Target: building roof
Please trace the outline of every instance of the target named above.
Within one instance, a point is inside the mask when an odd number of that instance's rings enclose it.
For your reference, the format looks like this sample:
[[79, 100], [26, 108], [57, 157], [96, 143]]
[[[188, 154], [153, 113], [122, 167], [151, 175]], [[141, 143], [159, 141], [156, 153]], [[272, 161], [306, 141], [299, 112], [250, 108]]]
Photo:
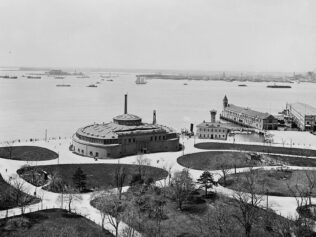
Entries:
[[268, 113], [264, 113], [253, 110], [249, 108], [242, 107], [231, 104], [229, 104], [225, 109], [225, 110], [229, 110], [234, 112], [237, 113], [244, 114], [251, 117], [256, 117], [262, 119], [264, 119], [270, 116], [273, 116]]
[[201, 123], [196, 126], [197, 127], [201, 127], [216, 128], [224, 128], [229, 129], [229, 125], [228, 127], [225, 123], [217, 122], [211, 123], [213, 122], [205, 122], [205, 121]]
[[296, 102], [298, 103], [294, 103], [290, 104], [291, 106], [292, 107], [298, 112], [303, 115], [316, 115], [316, 108], [304, 103]]
[[106, 139], [117, 139], [120, 135], [137, 134], [144, 134], [167, 133], [171, 133], [175, 132], [173, 129], [162, 125], [142, 123], [141, 125], [133, 126], [122, 125], [112, 122], [109, 123], [89, 125], [85, 127], [80, 128], [77, 130], [77, 134], [84, 136], [93, 138]]
[[139, 116], [131, 114], [122, 114], [120, 115], [119, 115], [113, 118], [115, 120], [122, 120], [126, 121], [133, 120], [131, 121], [137, 120], [141, 120], [141, 118]]

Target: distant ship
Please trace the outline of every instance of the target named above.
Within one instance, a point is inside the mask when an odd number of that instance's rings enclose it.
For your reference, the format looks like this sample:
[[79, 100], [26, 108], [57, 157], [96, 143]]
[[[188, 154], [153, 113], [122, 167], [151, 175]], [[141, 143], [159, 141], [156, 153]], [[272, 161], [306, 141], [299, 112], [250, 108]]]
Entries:
[[10, 76], [6, 75], [4, 76], [0, 76], [0, 78], [7, 79], [16, 79], [19, 77], [15, 76]]
[[[69, 87], [72, 85], [68, 84], [64, 84], [64, 77], [58, 77], [58, 79], [62, 79], [63, 81], [63, 83], [61, 84], [57, 84], [56, 87]], [[56, 78], [56, 77], [55, 76], [55, 78]]]
[[81, 75], [83, 76], [77, 76], [77, 78], [90, 78], [90, 77], [86, 75]]
[[64, 77], [60, 76], [56, 76], [55, 79], [64, 79]]
[[146, 80], [145, 82], [145, 77], [141, 76], [137, 76], [137, 78], [135, 82], [137, 84], [147, 84]]
[[185, 85], [189, 85], [186, 83], [182, 84]]
[[39, 76], [27, 76], [27, 79], [41, 79], [41, 77]]
[[91, 84], [86, 87], [93, 87], [93, 88], [97, 87], [97, 85]]
[[291, 88], [291, 86], [287, 85], [279, 85], [273, 84], [275, 85], [267, 85], [267, 88]]
[[247, 85], [245, 84], [240, 84], [237, 86], [242, 87], [247, 87]]
[[[106, 80], [112, 82], [114, 81], [111, 79]], [[103, 80], [104, 80], [104, 79], [103, 78]]]

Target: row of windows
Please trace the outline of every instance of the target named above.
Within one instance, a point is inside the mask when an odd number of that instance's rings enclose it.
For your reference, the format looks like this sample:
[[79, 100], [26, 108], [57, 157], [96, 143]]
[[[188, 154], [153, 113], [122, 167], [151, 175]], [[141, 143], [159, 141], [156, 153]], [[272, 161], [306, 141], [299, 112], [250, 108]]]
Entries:
[[223, 135], [217, 134], [219, 135], [215, 134], [216, 135], [210, 134], [212, 135], [208, 134], [202, 134], [204, 135], [200, 134], [199, 138], [211, 138], [209, 139], [218, 138], [225, 138], [225, 135]]
[[[98, 152], [92, 153], [94, 152], [90, 151], [89, 154], [91, 157], [99, 157], [99, 153]], [[84, 155], [84, 150], [79, 148], [77, 148], [77, 154], [78, 153]], [[76, 151], [76, 148], [74, 147], [73, 146], [73, 150]]]
[[205, 129], [204, 127], [203, 131], [204, 130], [205, 133], [206, 131], [209, 132], [223, 132], [223, 133], [227, 131], [224, 129], [217, 129], [219, 130], [215, 129]]
[[117, 144], [118, 142], [118, 140], [116, 139], [100, 139], [87, 137], [77, 134], [75, 135], [81, 140], [87, 141], [92, 143], [107, 144]]
[[[158, 135], [160, 136], [152, 136], [150, 137], [150, 141], [155, 141], [166, 140], [166, 136], [162, 135]], [[126, 143], [124, 144], [131, 143], [135, 143], [136, 141], [136, 139], [134, 138], [125, 138], [127, 139], [122, 139], [122, 143]]]

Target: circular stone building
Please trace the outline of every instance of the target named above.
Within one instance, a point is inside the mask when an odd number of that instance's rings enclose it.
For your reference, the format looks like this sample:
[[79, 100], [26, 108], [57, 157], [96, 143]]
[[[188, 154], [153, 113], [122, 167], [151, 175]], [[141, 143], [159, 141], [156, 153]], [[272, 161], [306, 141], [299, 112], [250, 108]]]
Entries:
[[140, 117], [127, 113], [127, 95], [125, 95], [125, 105], [124, 114], [113, 117], [113, 122], [107, 123], [89, 125], [78, 129], [76, 133], [73, 135], [72, 144], [72, 150], [76, 153], [85, 156], [100, 158], [114, 158], [141, 153], [163, 152], [179, 150], [179, 137], [175, 130], [165, 126], [156, 124], [156, 112], [154, 111], [152, 124], [147, 123], [143, 123]]

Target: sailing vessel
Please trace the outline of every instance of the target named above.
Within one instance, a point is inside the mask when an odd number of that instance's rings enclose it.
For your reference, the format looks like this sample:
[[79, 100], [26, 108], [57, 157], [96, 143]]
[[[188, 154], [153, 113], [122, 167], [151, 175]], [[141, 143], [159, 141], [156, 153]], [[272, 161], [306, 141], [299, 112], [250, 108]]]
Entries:
[[137, 78], [135, 82], [137, 84], [147, 84], [146, 80], [145, 82], [145, 77], [141, 76], [137, 76]]

